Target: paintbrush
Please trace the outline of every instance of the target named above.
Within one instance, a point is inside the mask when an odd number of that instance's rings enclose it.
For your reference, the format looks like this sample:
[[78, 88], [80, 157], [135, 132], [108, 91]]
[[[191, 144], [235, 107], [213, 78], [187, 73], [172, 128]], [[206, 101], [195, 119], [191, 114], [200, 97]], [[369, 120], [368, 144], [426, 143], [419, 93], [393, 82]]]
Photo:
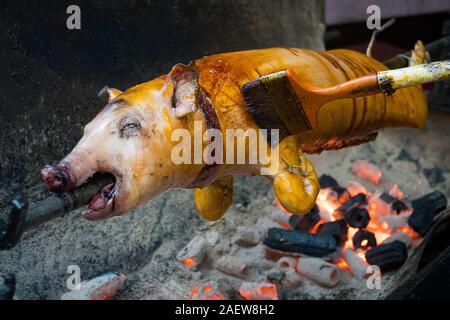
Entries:
[[249, 112], [257, 125], [263, 129], [279, 129], [279, 135], [280, 141], [287, 136], [314, 129], [318, 126], [317, 116], [321, 107], [328, 102], [339, 99], [363, 97], [383, 93], [390, 96], [398, 89], [450, 78], [450, 61], [440, 61], [399, 69], [382, 71], [375, 74], [359, 77], [334, 86], [321, 88], [303, 82], [287, 70], [277, 72], [262, 76], [243, 85], [241, 91]]

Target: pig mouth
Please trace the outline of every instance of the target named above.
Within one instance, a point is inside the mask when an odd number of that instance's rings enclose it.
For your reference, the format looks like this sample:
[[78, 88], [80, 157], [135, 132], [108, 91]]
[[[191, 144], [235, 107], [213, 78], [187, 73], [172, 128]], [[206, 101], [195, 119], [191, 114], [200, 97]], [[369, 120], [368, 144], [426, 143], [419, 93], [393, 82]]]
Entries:
[[95, 220], [104, 219], [113, 216], [115, 211], [121, 183], [121, 179], [118, 179], [116, 175], [109, 173], [106, 174], [113, 177], [114, 182], [106, 184], [100, 187], [96, 194], [91, 198], [87, 206], [87, 210], [83, 214], [84, 218], [91, 220]]
[[84, 217], [90, 220], [94, 219], [101, 214], [101, 215], [105, 215], [105, 211], [113, 212], [115, 207], [115, 201], [118, 190], [115, 183], [111, 183], [102, 187], [93, 198], [89, 201], [88, 205], [88, 209], [84, 213]]
[[51, 166], [45, 166], [41, 171], [41, 179], [48, 190], [58, 193], [66, 192], [87, 184], [98, 187], [97, 193], [88, 200], [87, 210], [82, 215], [89, 220], [98, 220], [107, 218], [119, 214], [119, 207], [126, 198], [125, 194], [127, 188], [123, 185], [124, 179], [123, 173], [115, 170], [109, 171], [100, 171], [93, 173], [87, 173], [81, 176], [76, 173], [80, 170], [75, 170], [73, 166], [64, 163], [55, 167]]

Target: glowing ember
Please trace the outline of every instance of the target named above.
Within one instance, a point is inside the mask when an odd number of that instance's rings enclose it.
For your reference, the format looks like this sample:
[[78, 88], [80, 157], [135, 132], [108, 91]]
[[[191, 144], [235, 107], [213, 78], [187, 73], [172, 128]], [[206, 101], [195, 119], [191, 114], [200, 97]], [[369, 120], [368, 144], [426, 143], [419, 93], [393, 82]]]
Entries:
[[242, 297], [247, 300], [278, 300], [278, 294], [276, 285], [272, 283], [259, 283], [245, 282], [240, 285], [239, 292]]
[[227, 299], [227, 298], [224, 293], [219, 290], [218, 286], [214, 283], [207, 283], [199, 287], [193, 287], [191, 290], [191, 300], [223, 300]]
[[185, 258], [182, 263], [187, 267], [191, 267], [195, 265], [196, 263], [195, 258], [191, 257], [187, 257], [189, 258]]
[[347, 262], [343, 257], [339, 257], [337, 261], [335, 263], [336, 266], [340, 269], [347, 272], [347, 273], [351, 274], [351, 269], [348, 263]]
[[[388, 194], [380, 190], [372, 193], [361, 184], [354, 181], [349, 181], [346, 190], [342, 192], [333, 187], [320, 189], [316, 202], [320, 217], [320, 221], [312, 228], [311, 233], [316, 233], [320, 225], [341, 219], [350, 219], [347, 212], [338, 209], [347, 203], [349, 199], [363, 193], [366, 197], [367, 203], [360, 203], [358, 208], [365, 209], [371, 218], [366, 227], [361, 229], [352, 227], [347, 223], [347, 240], [342, 246], [341, 255], [334, 258], [333, 264], [340, 269], [357, 278], [363, 279], [366, 275], [367, 264], [365, 256], [366, 252], [372, 245], [368, 246], [374, 240], [364, 239], [358, 244], [358, 249], [354, 248], [353, 239], [356, 233], [363, 229], [374, 235], [377, 246], [393, 235], [402, 232], [415, 241], [421, 238], [409, 227], [407, 220], [412, 211], [411, 209], [401, 211], [391, 208], [394, 201], [404, 199], [404, 194], [397, 184], [393, 185]], [[248, 283], [240, 287], [241, 296], [247, 299], [268, 299], [277, 298], [276, 288], [273, 284]], [[382, 175], [381, 171], [375, 167], [367, 167], [367, 162], [360, 162], [352, 168], [360, 176], [374, 183], [379, 183]], [[277, 203], [277, 213], [271, 217], [285, 228], [290, 228], [288, 221], [291, 214], [285, 210]], [[278, 253], [277, 260], [282, 256], [289, 256], [289, 253], [283, 254]], [[364, 171], [358, 171], [363, 167]]]
[[367, 190], [364, 186], [359, 183], [355, 181], [349, 181], [347, 185], [347, 190], [349, 193], [351, 197], [353, 197], [361, 193], [367, 195], [369, 194]]
[[390, 191], [389, 190], [389, 195], [399, 200], [402, 200], [404, 196], [404, 194], [399, 188], [397, 184], [394, 184]]
[[354, 174], [374, 184], [379, 184], [381, 180], [382, 175], [382, 171], [379, 168], [365, 160], [356, 160], [352, 165], [352, 170]]
[[316, 200], [316, 203], [319, 209], [319, 212], [323, 222], [335, 221], [338, 218], [334, 214], [335, 210], [341, 205], [338, 199], [336, 192], [329, 188], [321, 189]]
[[360, 249], [356, 251], [357, 256], [361, 259], [361, 261], [365, 262], [366, 260], [365, 256], [365, 252], [362, 250]]

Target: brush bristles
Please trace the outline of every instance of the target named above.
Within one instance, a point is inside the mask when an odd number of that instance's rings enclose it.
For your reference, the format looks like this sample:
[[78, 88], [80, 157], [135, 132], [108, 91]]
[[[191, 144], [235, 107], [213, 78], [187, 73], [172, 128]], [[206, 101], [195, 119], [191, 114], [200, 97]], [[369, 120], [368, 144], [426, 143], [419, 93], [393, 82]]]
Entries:
[[280, 142], [285, 137], [311, 129], [309, 122], [288, 79], [286, 71], [282, 71], [270, 74], [251, 81], [242, 86], [241, 91], [249, 112], [255, 122], [260, 128], [269, 130], [268, 135], [268, 140], [270, 143], [270, 129], [278, 129]]
[[274, 109], [272, 98], [268, 93], [260, 78], [259, 78], [245, 84], [241, 89], [242, 95], [251, 116], [260, 129], [268, 129], [267, 139], [270, 144], [271, 141], [270, 129], [279, 129], [279, 137], [280, 141], [284, 138], [290, 135], [290, 133], [277, 113]]

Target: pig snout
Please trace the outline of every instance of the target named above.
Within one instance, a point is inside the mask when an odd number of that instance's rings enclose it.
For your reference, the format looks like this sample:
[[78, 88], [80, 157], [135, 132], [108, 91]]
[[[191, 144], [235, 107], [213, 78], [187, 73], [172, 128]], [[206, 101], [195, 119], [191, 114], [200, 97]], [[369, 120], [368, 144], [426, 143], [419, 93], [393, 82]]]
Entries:
[[47, 164], [41, 171], [41, 179], [44, 184], [50, 191], [55, 192], [61, 192], [72, 189], [72, 188], [76, 187], [76, 182], [73, 178], [68, 168], [63, 166], [58, 166], [54, 167]]

